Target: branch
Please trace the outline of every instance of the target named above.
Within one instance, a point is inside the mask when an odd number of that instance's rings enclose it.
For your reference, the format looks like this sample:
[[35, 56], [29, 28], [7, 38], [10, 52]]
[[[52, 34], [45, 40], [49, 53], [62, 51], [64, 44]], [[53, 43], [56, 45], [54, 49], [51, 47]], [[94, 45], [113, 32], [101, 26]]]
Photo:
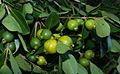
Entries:
[[[69, 16], [63, 16], [58, 18], [63, 19], [70, 18], [68, 19], [72, 18], [85, 19], [93, 18], [94, 19], [100, 19], [107, 18], [107, 16], [99, 17], [81, 17]], [[47, 17], [43, 17], [42, 20], [48, 19], [47, 18]]]

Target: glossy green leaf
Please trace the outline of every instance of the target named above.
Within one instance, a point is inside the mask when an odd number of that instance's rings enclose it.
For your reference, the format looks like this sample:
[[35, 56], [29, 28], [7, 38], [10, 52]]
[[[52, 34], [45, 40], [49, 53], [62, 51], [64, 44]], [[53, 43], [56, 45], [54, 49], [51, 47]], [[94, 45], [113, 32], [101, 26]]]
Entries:
[[69, 54], [68, 56], [68, 60], [67, 58], [66, 60], [62, 62], [62, 68], [65, 74], [77, 74], [78, 72], [78, 64], [76, 60], [73, 55]]
[[56, 12], [52, 12], [48, 17], [45, 24], [48, 29], [50, 29], [56, 26], [59, 22], [60, 21], [59, 18], [58, 14]]
[[0, 4], [0, 20], [4, 17], [5, 13], [6, 13], [5, 8], [3, 4]]
[[16, 62], [18, 63], [19, 67], [25, 71], [31, 71], [31, 69], [32, 69], [30, 64], [26, 61], [25, 60], [20, 54], [19, 55], [15, 57]]
[[99, 5], [94, 7], [89, 5], [86, 5], [86, 9], [87, 13], [88, 13], [95, 9], [99, 7]]
[[71, 11], [71, 9], [67, 8], [64, 6], [60, 6], [61, 9], [65, 11]]
[[0, 69], [4, 63], [5, 59], [5, 53], [3, 52], [0, 56], [0, 60], [1, 58], [0, 63]]
[[96, 32], [99, 37], [105, 37], [110, 35], [110, 31], [111, 31], [109, 24], [102, 18], [100, 19], [96, 19]]
[[23, 38], [19, 33], [18, 36], [21, 42], [23, 47], [26, 52], [29, 52], [27, 48], [26, 44]]
[[114, 24], [109, 24], [111, 29], [111, 32], [115, 33], [116, 32], [120, 32], [120, 29], [118, 27], [114, 26], [116, 24], [112, 25]]
[[[65, 5], [59, 5], [58, 3], [54, 3], [60, 8], [62, 9], [60, 10], [67, 11], [71, 11], [71, 9], [64, 6]], [[62, 2], [62, 1], [61, 0], [61, 2]]]
[[111, 29], [111, 32], [120, 32], [119, 25], [115, 23], [112, 19], [108, 18], [107, 18], [104, 20], [108, 21], [109, 24]]
[[61, 54], [63, 54], [67, 52], [69, 49], [70, 51], [70, 48], [64, 44], [62, 42], [58, 41], [57, 46], [57, 52]]
[[[28, 34], [29, 33], [29, 29], [27, 25], [26, 22], [24, 23], [25, 20], [24, 21], [21, 21], [21, 19], [19, 19], [19, 17], [17, 17], [15, 18], [15, 17], [12, 16], [11, 14], [8, 15], [5, 17], [5, 19], [3, 19], [2, 23], [7, 29], [11, 31], [17, 31], [23, 34]], [[18, 18], [16, 19], [16, 18]], [[26, 25], [26, 26], [25, 25]]]
[[29, 3], [27, 3], [23, 5], [23, 10], [24, 14], [28, 14], [26, 13], [31, 14], [32, 14], [33, 10], [33, 6]]
[[118, 72], [120, 73], [120, 63], [117, 67]]
[[19, 25], [21, 28], [23, 32], [21, 33], [24, 35], [29, 34], [30, 33], [30, 29], [26, 21], [25, 20], [25, 19], [20, 12], [14, 9], [12, 9], [11, 12], [11, 14], [16, 20], [19, 24]]
[[59, 14], [60, 15], [69, 13], [69, 11], [64, 11], [66, 12], [60, 12], [56, 14]]
[[101, 69], [96, 66], [96, 65], [91, 62], [90, 63], [90, 68], [91, 74], [104, 74]]
[[19, 12], [15, 10], [11, 10], [11, 14], [7, 15], [3, 21], [2, 22], [2, 23], [8, 30], [13, 31], [17, 31], [23, 34], [24, 35], [29, 34], [30, 30], [24, 18]]
[[83, 29], [81, 33], [82, 35], [82, 39], [84, 39], [88, 37], [89, 33], [89, 31], [87, 31], [84, 27], [84, 31]]
[[35, 73], [46, 74], [47, 74], [47, 72], [43, 70], [38, 66], [35, 65], [33, 68], [33, 72]]
[[56, 9], [49, 5], [50, 6], [48, 6], [50, 11], [53, 12], [57, 12]]
[[3, 19], [2, 23], [8, 30], [13, 31], [20, 31], [18, 32], [22, 33], [22, 31], [20, 27], [19, 27], [15, 25], [19, 25], [15, 18], [11, 15], [7, 15], [9, 16], [6, 16], [4, 20]]
[[84, 16], [88, 15], [82, 10], [74, 6], [74, 9], [80, 14]]
[[120, 44], [114, 39], [112, 39], [112, 47], [110, 51], [116, 53], [116, 52], [120, 52]]
[[120, 74], [120, 55], [118, 59], [118, 64], [117, 69]]
[[13, 56], [11, 52], [10, 53], [10, 61], [11, 67], [14, 73], [15, 74], [22, 74], [22, 73], [18, 65], [18, 64]]
[[101, 11], [102, 15], [102, 16], [106, 16], [112, 19], [119, 20], [119, 18], [115, 15], [109, 12], [103, 11]]
[[20, 41], [17, 39], [14, 40], [14, 41], [16, 49], [15, 50], [13, 54], [15, 54], [18, 50], [20, 46]]
[[120, 57], [119, 55], [118, 62], [120, 65]]
[[0, 74], [13, 74], [9, 67], [5, 64], [1, 67], [0, 72]]
[[80, 73], [84, 74], [88, 74], [88, 71], [80, 64], [78, 64], [78, 74], [82, 74]]
[[41, 12], [33, 11], [33, 16], [36, 17], [40, 17], [40, 18], [44, 17], [48, 17], [50, 15], [46, 12]]

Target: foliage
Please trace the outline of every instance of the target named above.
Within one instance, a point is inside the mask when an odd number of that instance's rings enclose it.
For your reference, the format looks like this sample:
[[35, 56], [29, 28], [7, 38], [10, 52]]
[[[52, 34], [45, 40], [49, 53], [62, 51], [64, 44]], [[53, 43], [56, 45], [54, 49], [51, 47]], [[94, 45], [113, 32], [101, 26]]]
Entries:
[[[97, 1], [91, 0], [0, 0], [0, 54], [0, 74], [10, 74], [14, 73], [15, 74], [29, 73], [52, 74], [82, 74], [115, 74], [120, 73], [120, 32], [120, 10], [120, 1], [118, 0], [94, 0]], [[80, 58], [85, 58], [84, 54], [87, 50], [91, 50], [95, 53], [93, 58], [92, 59], [88, 59], [89, 61], [89, 66], [85, 67], [79, 63]], [[76, 19], [81, 19], [82, 21], [82, 25], [77, 25], [78, 29], [76, 30], [70, 30], [67, 28], [67, 24], [69, 20], [74, 20]], [[52, 45], [54, 45], [54, 47], [49, 47], [45, 46], [45, 47], [50, 49], [55, 48], [53, 49], [57, 52], [50, 54], [44, 48], [44, 43], [50, 39], [55, 39], [57, 43]], [[32, 59], [38, 59], [38, 56], [44, 56], [46, 61], [47, 61], [47, 64], [43, 65], [42, 66], [37, 64], [37, 61], [31, 61], [28, 57], [28, 55], [32, 55], [37, 56]], [[39, 48], [34, 49], [30, 44], [30, 40], [34, 37], [38, 37], [36, 36], [38, 30], [40, 30], [38, 40], [40, 40]], [[6, 31], [7, 31], [14, 35], [14, 40], [13, 40], [9, 42], [3, 43], [3, 40], [2, 33]], [[91, 30], [88, 30], [85, 25], [85, 23], [88, 19], [92, 19], [95, 20], [95, 28]], [[72, 45], [70, 44], [69, 46], [59, 40], [60, 37], [66, 35], [72, 39], [73, 43]], [[42, 29], [46, 29], [51, 30], [52, 34], [51, 38], [47, 37], [47, 39], [42, 39], [41, 35], [44, 33]], [[10, 42], [14, 42], [16, 47], [15, 50], [10, 50], [9, 45]], [[72, 43], [72, 42], [67, 41], [69, 42], [67, 43]]]

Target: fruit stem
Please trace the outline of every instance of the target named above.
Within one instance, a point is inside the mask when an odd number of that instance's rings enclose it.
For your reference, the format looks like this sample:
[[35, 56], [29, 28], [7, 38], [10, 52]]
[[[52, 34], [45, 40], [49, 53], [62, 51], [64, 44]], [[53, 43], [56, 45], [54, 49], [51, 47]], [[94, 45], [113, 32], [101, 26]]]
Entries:
[[38, 23], [40, 22], [36, 22], [35, 24], [35, 28], [34, 37], [36, 37], [37, 29]]
[[[85, 17], [87, 16], [81, 17], [69, 16], [63, 16], [61, 17], [60, 18], [60, 19], [69, 18], [76, 18], [83, 19], [87, 19], [91, 18], [95, 19], [99, 18], [99, 19], [103, 18], [107, 18], [107, 16], [99, 17]], [[48, 18], [44, 17], [43, 16], [43, 20]]]
[[9, 9], [7, 5], [5, 5], [6, 9], [8, 14], [10, 14], [10, 13]]
[[6, 63], [8, 58], [9, 48], [8, 49], [9, 44], [8, 42], [6, 49], [5, 48], [6, 53], [5, 57], [4, 66]]
[[62, 59], [60, 54], [59, 57], [59, 74], [62, 74]]
[[81, 55], [79, 56], [83, 56], [83, 53], [79, 52], [77, 52]]

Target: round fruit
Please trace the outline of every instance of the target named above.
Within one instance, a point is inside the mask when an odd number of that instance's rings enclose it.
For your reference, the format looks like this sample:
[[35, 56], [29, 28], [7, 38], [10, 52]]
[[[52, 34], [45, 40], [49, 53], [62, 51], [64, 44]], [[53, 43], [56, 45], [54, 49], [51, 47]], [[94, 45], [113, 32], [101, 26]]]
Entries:
[[40, 65], [46, 65], [47, 63], [46, 58], [45, 60], [44, 56], [39, 56], [38, 59], [37, 64]]
[[39, 29], [37, 32], [37, 37], [40, 38], [41, 38], [41, 34], [43, 29]]
[[79, 27], [81, 24], [81, 26], [84, 25], [84, 21], [81, 19], [75, 19], [77, 22]]
[[71, 46], [73, 43], [72, 39], [68, 36], [64, 35], [65, 36], [61, 36], [59, 39], [59, 41], [60, 41], [64, 44], [70, 47], [71, 47]]
[[47, 39], [51, 38], [52, 34], [52, 32], [48, 29], [43, 29], [41, 35], [42, 40], [43, 39]]
[[95, 20], [91, 19], [90, 19], [86, 21], [85, 25], [88, 30], [93, 30], [95, 27]]
[[30, 44], [32, 48], [37, 49], [40, 47], [40, 40], [37, 38], [35, 37], [30, 40]]
[[2, 36], [3, 40], [2, 38], [3, 42], [4, 43], [9, 42], [13, 40], [14, 37], [13, 34], [9, 33], [11, 32], [6, 31], [4, 32], [3, 32]]
[[[14, 42], [10, 42], [8, 48], [12, 51], [14, 51], [16, 47], [15, 48], [15, 43]], [[6, 44], [6, 46], [7, 46], [7, 45]]]
[[50, 39], [48, 40], [44, 43], [44, 47], [45, 51], [49, 53], [49, 54], [53, 54], [56, 53], [57, 49], [56, 51], [57, 41], [54, 39]]
[[37, 60], [36, 56], [34, 55], [29, 54], [28, 57], [29, 60], [33, 62], [36, 62]]
[[92, 50], [87, 50], [84, 55], [86, 57], [84, 58], [90, 59], [94, 58], [95, 54]]
[[89, 66], [90, 63], [88, 59], [84, 58], [80, 58], [79, 61], [80, 64], [85, 67]]
[[77, 31], [78, 29], [78, 24], [76, 20], [69, 20], [67, 24], [67, 28], [70, 30], [72, 30]]

